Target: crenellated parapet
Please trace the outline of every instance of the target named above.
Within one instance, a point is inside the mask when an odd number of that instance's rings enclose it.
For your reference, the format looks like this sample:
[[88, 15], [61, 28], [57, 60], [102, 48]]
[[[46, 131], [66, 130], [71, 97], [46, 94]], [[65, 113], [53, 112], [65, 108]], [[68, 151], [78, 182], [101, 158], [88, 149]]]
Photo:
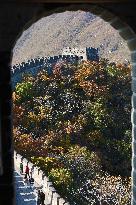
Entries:
[[60, 60], [75, 61], [82, 60], [82, 56], [80, 57], [73, 55], [60, 55], [56, 56], [44, 57], [31, 59], [25, 62], [23, 62], [19, 64], [13, 65], [11, 69], [12, 75], [13, 76], [21, 72], [24, 72], [29, 69], [33, 68], [37, 68], [44, 67], [52, 65]]
[[14, 152], [14, 167], [15, 169], [19, 174], [20, 170], [20, 164], [22, 161], [24, 170], [27, 164], [28, 165], [34, 179], [34, 187], [36, 183], [38, 186], [45, 194], [45, 203], [51, 205], [70, 205], [68, 201], [63, 198], [58, 194], [56, 189], [53, 186], [52, 182], [50, 180], [40, 168], [41, 167], [38, 167], [19, 154], [15, 151]]
[[92, 47], [81, 48], [75, 47], [67, 47], [63, 49], [62, 54], [65, 55], [75, 55], [79, 57], [82, 57], [83, 60], [88, 60], [97, 61], [99, 60], [98, 47], [97, 49]]
[[62, 55], [52, 56], [43, 57], [39, 57], [32, 59], [30, 59], [19, 64], [13, 65], [11, 69], [11, 74], [12, 78], [13, 88], [16, 84], [16, 83], [20, 82], [22, 78], [22, 73], [32, 74], [33, 76], [37, 74], [40, 70], [46, 69], [49, 74], [53, 73], [52, 72], [52, 69], [55, 64], [60, 61], [65, 61], [73, 63], [76, 63], [80, 61], [85, 60], [99, 61], [98, 49], [92, 48], [92, 47], [77, 49], [79, 48], [74, 48], [70, 50], [69, 50], [70, 48], [69, 47], [64, 49], [65, 52], [62, 52]]

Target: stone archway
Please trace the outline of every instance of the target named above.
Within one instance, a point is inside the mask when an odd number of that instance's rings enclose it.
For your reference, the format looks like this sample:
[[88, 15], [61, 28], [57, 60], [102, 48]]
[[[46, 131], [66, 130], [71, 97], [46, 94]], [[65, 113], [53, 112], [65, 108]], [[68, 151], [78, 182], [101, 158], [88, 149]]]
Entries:
[[[26, 29], [33, 23], [43, 16], [44, 11], [46, 12], [46, 16], [55, 12], [52, 9], [52, 7], [59, 7], [58, 12], [62, 12], [67, 9], [67, 5], [62, 4], [63, 8], [59, 8], [61, 5], [57, 5], [46, 7], [46, 3], [39, 3], [35, 1], [31, 1], [36, 3], [34, 4], [20, 4], [8, 3], [4, 2], [0, 9], [1, 19], [0, 26], [1, 24], [0, 55], [0, 63], [1, 67], [0, 74], [0, 84], [1, 98], [0, 102], [1, 110], [0, 108], [1, 120], [2, 150], [3, 172], [0, 178], [0, 200], [4, 205], [9, 204], [10, 200], [12, 205], [14, 202], [13, 174], [12, 152], [12, 132], [11, 125], [12, 127], [11, 114], [11, 95], [10, 72], [9, 66], [11, 59], [11, 55], [15, 40], [19, 33], [27, 22], [29, 22], [25, 29]], [[97, 6], [94, 5], [95, 1], [87, 5], [80, 4], [76, 4], [69, 7], [69, 10], [74, 10], [81, 9], [86, 11], [90, 11], [95, 14], [99, 16], [104, 20], [110, 23], [115, 29], [119, 30], [120, 35], [127, 41], [129, 48], [131, 52], [132, 74], [132, 88], [133, 92], [132, 101], [132, 120], [133, 130], [132, 134], [133, 140], [133, 156], [132, 161], [133, 167], [132, 172], [133, 180], [132, 187], [133, 191], [131, 204], [136, 205], [136, 141], [136, 115], [135, 111], [136, 107], [136, 47], [136, 38], [135, 34], [131, 28], [136, 32], [135, 15], [135, 4], [132, 3], [128, 4], [124, 4], [123, 2], [117, 6], [116, 4], [112, 3], [103, 3], [98, 4], [96, 0]], [[128, 24], [124, 23], [117, 16], [119, 15], [126, 20], [123, 20], [129, 23]], [[6, 192], [7, 194], [7, 198], [3, 197]], [[99, 8], [99, 5], [102, 7], [104, 8]], [[107, 11], [113, 11], [111, 13]], [[34, 19], [31, 22], [30, 19]], [[116, 15], [111, 14], [115, 13]]]
[[[119, 31], [120, 36], [126, 41], [130, 50], [132, 59], [131, 58], [132, 68], [133, 74], [132, 79], [135, 81], [135, 69], [136, 64], [135, 59], [135, 47], [136, 49], [135, 43], [136, 35], [130, 27], [124, 22], [119, 18], [110, 12], [100, 7], [93, 5], [87, 6], [89, 5], [70, 5], [72, 6], [59, 8], [53, 11], [46, 13], [43, 12], [43, 13], [30, 21], [24, 28], [24, 30], [25, 30], [31, 26], [31, 25], [37, 21], [42, 18], [50, 15], [54, 13], [60, 13], [66, 11], [66, 10], [71, 11], [75, 11], [79, 10], [88, 11], [100, 17], [105, 21], [109, 23], [112, 27]], [[135, 82], [134, 83], [132, 86], [132, 90], [134, 93], [132, 99], [132, 104], [133, 108], [132, 112], [133, 136], [132, 142], [133, 146], [133, 155], [132, 162], [133, 160], [132, 166], [133, 164], [132, 173], [133, 181], [132, 185], [133, 191], [132, 204], [135, 204], [136, 202], [135, 196], [136, 190], [136, 186], [135, 188], [136, 182], [136, 175], [135, 152], [136, 154], [135, 147], [136, 147], [134, 134], [135, 130], [135, 125], [134, 127], [133, 121], [135, 124], [135, 115], [134, 108], [136, 107], [135, 104], [136, 95], [135, 94], [136, 89], [135, 88]]]

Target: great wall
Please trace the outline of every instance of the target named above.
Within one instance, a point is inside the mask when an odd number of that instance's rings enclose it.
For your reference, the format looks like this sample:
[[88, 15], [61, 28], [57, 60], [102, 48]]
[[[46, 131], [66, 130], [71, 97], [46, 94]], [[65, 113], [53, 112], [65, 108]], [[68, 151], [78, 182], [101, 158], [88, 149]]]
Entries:
[[53, 186], [52, 182], [49, 179], [43, 172], [40, 168], [36, 166], [15, 151], [14, 152], [14, 165], [16, 172], [17, 170], [19, 174], [20, 172], [20, 162], [24, 162], [23, 163], [24, 168], [27, 164], [29, 167], [29, 168], [32, 172], [32, 176], [34, 179], [35, 184], [37, 184], [39, 188], [37, 189], [42, 189], [45, 194], [46, 198], [45, 199], [45, 205], [70, 205], [68, 201], [67, 200], [62, 198], [57, 192]]
[[20, 82], [22, 78], [22, 74], [30, 74], [34, 76], [35, 75], [41, 70], [46, 69], [49, 74], [53, 73], [52, 72], [52, 68], [57, 62], [61, 61], [65, 61], [75, 63], [84, 60], [99, 61], [98, 49], [92, 48], [93, 47], [83, 48], [74, 48], [66, 47], [68, 48], [64, 48], [61, 55], [56, 56], [44, 57], [40, 57], [28, 60], [19, 64], [13, 65], [11, 69], [11, 71], [12, 83], [13, 87], [19, 82]]
[[[23, 62], [19, 64], [13, 65], [11, 69], [12, 81], [12, 85], [14, 88], [16, 84], [21, 81], [22, 77], [22, 74], [29, 73], [34, 76], [35, 75], [41, 70], [46, 69], [48, 73], [52, 73], [52, 68], [57, 62], [61, 61], [65, 61], [75, 63], [84, 60], [99, 61], [98, 49], [92, 48], [92, 47], [81, 49], [73, 48], [74, 49], [69, 48], [65, 48], [63, 51], [62, 55], [55, 56], [51, 57], [44, 57], [32, 59], [25, 62]], [[49, 179], [42, 171], [39, 167], [36, 166], [15, 151], [14, 152], [14, 166], [16, 170], [19, 170], [19, 166], [21, 161], [22, 161], [24, 166], [28, 164], [30, 169], [33, 170], [33, 175], [35, 182], [41, 186], [43, 191], [46, 195], [46, 199], [45, 204], [52, 205], [70, 205], [68, 201], [61, 197], [57, 192], [53, 186], [52, 182]]]

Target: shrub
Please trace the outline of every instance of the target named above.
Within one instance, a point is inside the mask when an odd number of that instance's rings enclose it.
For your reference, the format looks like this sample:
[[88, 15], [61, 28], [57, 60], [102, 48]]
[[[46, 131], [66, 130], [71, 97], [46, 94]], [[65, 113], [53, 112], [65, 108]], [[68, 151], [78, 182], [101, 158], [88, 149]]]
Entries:
[[72, 174], [70, 170], [66, 168], [52, 168], [49, 174], [49, 177], [54, 184], [56, 188], [60, 190], [58, 191], [61, 191], [61, 194], [65, 192], [67, 188], [71, 185], [73, 179], [72, 178]]
[[37, 166], [41, 168], [44, 172], [48, 173], [50, 172], [52, 168], [56, 168], [60, 166], [61, 164], [58, 159], [51, 157], [31, 157], [32, 162]]

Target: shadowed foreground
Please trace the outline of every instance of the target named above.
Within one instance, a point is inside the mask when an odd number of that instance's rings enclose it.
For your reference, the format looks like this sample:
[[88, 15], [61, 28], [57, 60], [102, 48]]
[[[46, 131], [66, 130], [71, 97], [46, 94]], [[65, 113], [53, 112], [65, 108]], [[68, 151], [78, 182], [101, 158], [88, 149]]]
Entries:
[[35, 187], [30, 187], [29, 183], [28, 185], [25, 185], [23, 181], [23, 177], [19, 175], [19, 172], [18, 174], [16, 170], [14, 174], [15, 178], [16, 196], [16, 205], [36, 205], [36, 201], [37, 189], [36, 191]]

